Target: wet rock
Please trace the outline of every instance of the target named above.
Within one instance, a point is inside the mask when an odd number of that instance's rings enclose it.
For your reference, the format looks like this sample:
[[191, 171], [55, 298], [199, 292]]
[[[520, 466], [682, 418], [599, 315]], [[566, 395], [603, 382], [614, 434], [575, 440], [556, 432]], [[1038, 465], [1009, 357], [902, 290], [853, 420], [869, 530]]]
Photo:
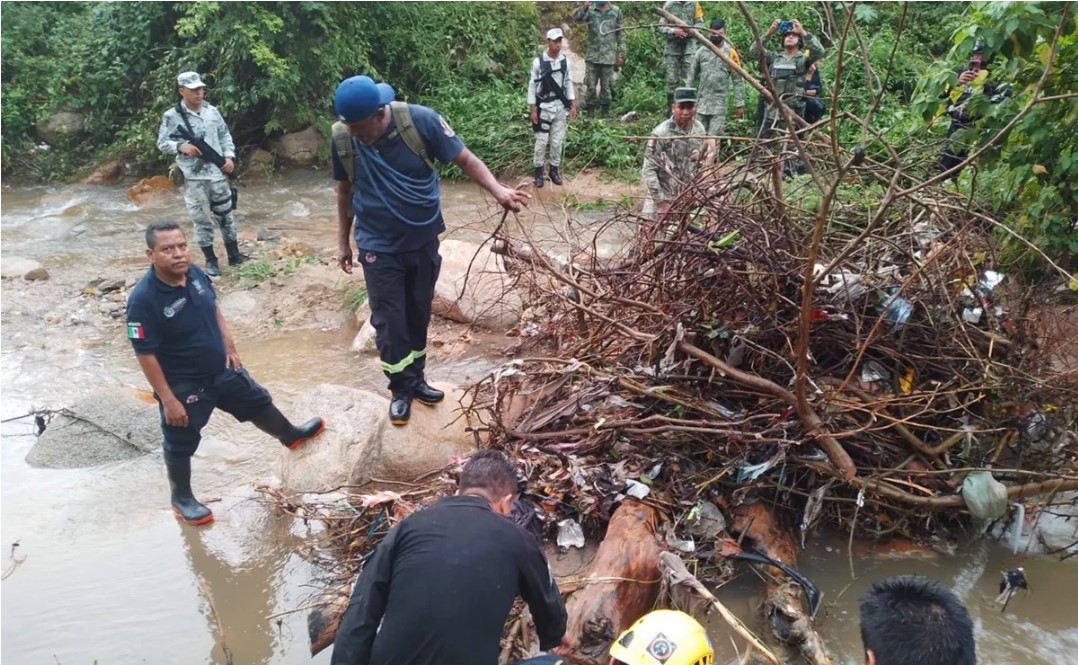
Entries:
[[331, 491], [344, 485], [359, 485], [372, 479], [410, 481], [421, 475], [440, 469], [452, 461], [453, 456], [466, 454], [475, 448], [464, 422], [455, 411], [461, 392], [450, 386], [440, 386], [449, 393], [445, 402], [433, 408], [417, 404], [413, 407], [411, 423], [398, 429], [388, 422], [388, 398], [366, 391], [338, 385], [322, 384], [297, 396], [292, 407], [284, 411], [297, 422], [318, 414], [326, 419], [327, 427], [323, 434], [295, 451], [282, 450], [277, 472], [285, 490], [295, 493]]
[[84, 115], [68, 110], [62, 110], [53, 114], [50, 118], [38, 122], [35, 126], [38, 137], [50, 145], [56, 145], [65, 139], [74, 137], [81, 133], [84, 125]]
[[267, 229], [260, 229], [257, 233], [256, 240], [262, 242], [277, 240], [281, 237], [281, 233]]
[[274, 163], [274, 157], [272, 153], [264, 149], [257, 149], [248, 155], [247, 160], [248, 165], [244, 173], [244, 177], [248, 179], [257, 180], [266, 178], [273, 171]]
[[364, 322], [360, 330], [353, 340], [351, 347], [352, 351], [360, 354], [377, 355], [378, 352], [375, 338], [376, 332], [369, 320]]
[[278, 159], [291, 166], [310, 166], [319, 163], [319, 151], [326, 143], [326, 138], [313, 126], [300, 131], [283, 135], [274, 144], [274, 151]]
[[402, 428], [387, 424], [383, 436], [379, 461], [372, 473], [372, 477], [389, 480], [411, 481], [423, 475], [442, 468], [451, 463], [453, 458], [468, 455], [476, 449], [476, 443], [472, 434], [466, 431], [468, 421], [460, 414], [460, 403], [464, 396], [464, 391], [450, 384], [444, 383], [431, 383], [435, 387], [446, 392], [446, 396], [443, 402], [434, 406], [414, 403], [409, 423]]
[[37, 261], [30, 259], [11, 256], [13, 257], [4, 257], [0, 262], [0, 277], [8, 279], [18, 279], [42, 267]]
[[23, 279], [29, 281], [39, 281], [48, 280], [50, 276], [47, 270], [43, 267], [40, 266], [27, 272], [23, 275]]
[[436, 303], [439, 316], [460, 322], [473, 323], [493, 329], [505, 329], [513, 327], [519, 321], [523, 308], [523, 303], [519, 294], [513, 290], [513, 278], [506, 272], [502, 257], [492, 253], [486, 245], [481, 246], [453, 239], [446, 239], [441, 245], [442, 262], [440, 275], [436, 289]]
[[161, 440], [159, 412], [155, 402], [148, 392], [117, 388], [97, 390], [54, 416], [25, 458], [29, 465], [41, 468], [80, 468], [134, 458], [159, 449]]
[[126, 280], [122, 278], [107, 278], [102, 280], [95, 286], [100, 293], [108, 293], [121, 290], [125, 286]]
[[114, 160], [102, 164], [95, 168], [88, 176], [81, 180], [81, 184], [92, 185], [110, 185], [117, 184], [123, 176], [124, 172], [124, 166], [122, 162]]
[[147, 201], [172, 191], [173, 187], [172, 181], [166, 176], [159, 175], [146, 178], [141, 180], [129, 189], [127, 193], [128, 198], [137, 205], [141, 205]]

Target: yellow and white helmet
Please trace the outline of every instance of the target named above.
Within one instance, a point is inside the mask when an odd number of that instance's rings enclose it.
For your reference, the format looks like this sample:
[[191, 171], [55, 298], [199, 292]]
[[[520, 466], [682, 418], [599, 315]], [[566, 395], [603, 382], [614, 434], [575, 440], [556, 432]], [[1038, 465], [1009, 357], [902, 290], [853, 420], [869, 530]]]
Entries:
[[714, 650], [704, 628], [691, 616], [683, 612], [671, 610], [657, 610], [649, 613], [638, 620], [611, 645], [610, 652], [611, 658], [627, 665], [712, 665]]

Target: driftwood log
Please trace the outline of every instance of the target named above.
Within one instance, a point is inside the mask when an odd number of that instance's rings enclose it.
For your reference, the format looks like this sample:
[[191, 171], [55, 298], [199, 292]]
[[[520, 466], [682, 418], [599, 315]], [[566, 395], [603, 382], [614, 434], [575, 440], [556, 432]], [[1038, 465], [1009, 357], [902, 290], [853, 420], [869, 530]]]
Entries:
[[[766, 566], [764, 570], [767, 581], [764, 612], [773, 635], [781, 644], [798, 651], [806, 661], [815, 665], [833, 665], [834, 659], [815, 629], [812, 619], [804, 609], [800, 586], [775, 566]], [[733, 519], [731, 530], [751, 542], [760, 553], [794, 568], [797, 562], [795, 541], [790, 530], [779, 525], [763, 503], [738, 505], [730, 510]]]
[[659, 511], [642, 503], [627, 498], [613, 513], [603, 541], [583, 580], [584, 586], [570, 596], [567, 603], [568, 623], [566, 634], [571, 651], [570, 659], [574, 665], [609, 665], [609, 645], [629, 626], [653, 608], [660, 590], [661, 574], [659, 568], [660, 544], [655, 534], [661, 520]]

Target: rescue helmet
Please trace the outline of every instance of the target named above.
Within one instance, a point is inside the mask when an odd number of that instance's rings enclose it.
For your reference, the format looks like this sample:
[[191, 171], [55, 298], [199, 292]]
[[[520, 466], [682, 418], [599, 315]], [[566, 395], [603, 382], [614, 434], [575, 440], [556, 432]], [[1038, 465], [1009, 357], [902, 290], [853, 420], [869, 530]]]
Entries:
[[610, 652], [611, 658], [627, 665], [712, 665], [714, 650], [704, 628], [690, 615], [676, 610], [655, 610], [640, 618], [611, 645]]
[[370, 117], [381, 107], [393, 101], [395, 97], [395, 93], [392, 87], [385, 83], [375, 83], [369, 76], [353, 76], [341, 82], [336, 90], [334, 100], [334, 110], [340, 120], [347, 123], [361, 121]]

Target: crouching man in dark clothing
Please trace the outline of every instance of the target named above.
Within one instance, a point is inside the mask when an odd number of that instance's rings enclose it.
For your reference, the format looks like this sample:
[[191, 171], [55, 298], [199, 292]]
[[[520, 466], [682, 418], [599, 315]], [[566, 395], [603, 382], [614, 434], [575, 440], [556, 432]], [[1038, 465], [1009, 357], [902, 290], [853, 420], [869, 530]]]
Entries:
[[127, 334], [141, 367], [160, 405], [164, 459], [169, 477], [172, 509], [186, 524], [201, 525], [214, 521], [211, 510], [196, 500], [191, 489], [191, 458], [201, 441], [201, 432], [216, 407], [226, 411], [242, 422], [249, 421], [293, 451], [325, 428], [323, 418], [314, 418], [296, 427], [277, 409], [268, 391], [253, 380], [243, 366], [217, 300], [211, 281], [201, 269], [190, 263], [187, 240], [176, 222], [162, 221], [152, 223], [144, 233], [151, 267], [129, 294], [127, 306]]
[[475, 453], [462, 469], [458, 493], [408, 517], [389, 532], [362, 571], [337, 633], [331, 665], [497, 665], [504, 624], [518, 594], [526, 601], [534, 620], [542, 651], [558, 648], [566, 628], [566, 610], [544, 555], [534, 537], [508, 519], [518, 486], [514, 468], [499, 451], [483, 450]]

